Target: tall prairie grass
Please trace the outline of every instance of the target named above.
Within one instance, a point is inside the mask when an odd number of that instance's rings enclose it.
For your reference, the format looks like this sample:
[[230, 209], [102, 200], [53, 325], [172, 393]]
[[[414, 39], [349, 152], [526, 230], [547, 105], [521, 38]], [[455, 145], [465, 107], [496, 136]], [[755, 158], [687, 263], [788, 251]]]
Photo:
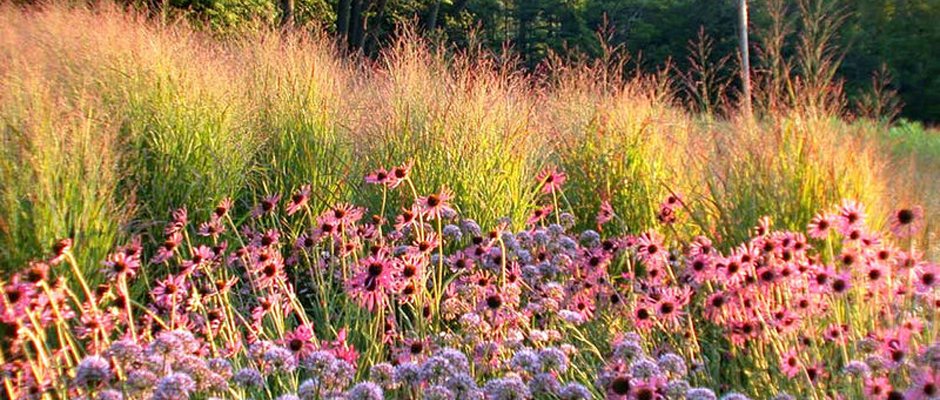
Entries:
[[[761, 216], [767, 215], [788, 228], [802, 228], [815, 212], [844, 197], [862, 199], [880, 219], [897, 186], [936, 180], [936, 171], [916, 162], [916, 180], [893, 178], [909, 160], [868, 139], [895, 133], [879, 122], [865, 127], [843, 121], [833, 105], [769, 108], [758, 121], [698, 116], [679, 107], [667, 75], [631, 75], [603, 66], [560, 63], [536, 78], [517, 69], [509, 58], [475, 52], [454, 55], [406, 34], [375, 61], [341, 58], [329, 38], [314, 33], [261, 31], [221, 40], [183, 26], [162, 26], [103, 4], [94, 8], [53, 6], [26, 11], [8, 5], [0, 9], [0, 244], [0, 264], [5, 270], [40, 255], [55, 237], [73, 236], [88, 260], [98, 260], [119, 236], [149, 232], [150, 227], [134, 223], [165, 216], [170, 209], [188, 204], [192, 212], [206, 214], [218, 199], [233, 196], [238, 207], [247, 208], [251, 200], [268, 193], [284, 193], [309, 182], [314, 188], [310, 207], [318, 210], [342, 200], [366, 204], [376, 213], [384, 203], [389, 214], [408, 201], [361, 189], [363, 174], [377, 167], [413, 162], [417, 189], [426, 194], [448, 185], [462, 214], [490, 225], [507, 215], [518, 227], [535, 207], [537, 173], [551, 164], [566, 172], [570, 181], [560, 207], [575, 214], [582, 227], [591, 226], [602, 201], [609, 201], [618, 217], [617, 230], [637, 232], [655, 225], [658, 205], [668, 194], [680, 194], [691, 206], [674, 230], [679, 234], [715, 233], [732, 244], [742, 239]], [[932, 193], [922, 190], [908, 201], [921, 202]], [[928, 215], [936, 215], [938, 205], [927, 203]]]

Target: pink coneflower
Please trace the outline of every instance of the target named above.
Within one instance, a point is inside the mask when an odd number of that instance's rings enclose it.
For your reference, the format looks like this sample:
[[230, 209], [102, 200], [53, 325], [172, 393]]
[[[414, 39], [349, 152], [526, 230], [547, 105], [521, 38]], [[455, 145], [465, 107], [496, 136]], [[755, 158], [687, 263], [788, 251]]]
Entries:
[[596, 216], [596, 221], [599, 226], [604, 225], [613, 219], [615, 214], [611, 205], [608, 200], [604, 200], [601, 204], [598, 212]]
[[829, 283], [829, 293], [836, 295], [842, 295], [848, 292], [852, 286], [851, 281], [851, 276], [850, 272], [843, 272], [843, 273], [834, 275], [830, 278]]
[[796, 349], [791, 349], [780, 356], [780, 371], [789, 378], [793, 378], [802, 373], [802, 364], [798, 357], [798, 353]]
[[413, 161], [409, 161], [402, 165], [394, 167], [389, 173], [388, 184], [390, 188], [396, 188], [407, 179], [413, 166]]
[[536, 180], [541, 186], [542, 193], [550, 193], [557, 192], [565, 182], [567, 178], [566, 174], [557, 170], [553, 167], [544, 170], [537, 175]]
[[48, 262], [51, 265], [56, 265], [64, 259], [66, 255], [70, 250], [73, 244], [73, 240], [70, 238], [65, 238], [57, 241], [53, 244], [52, 249], [52, 254]]
[[887, 377], [870, 377], [865, 379], [864, 391], [866, 396], [866, 398], [874, 400], [883, 400], [887, 399], [889, 394], [893, 388]]
[[233, 203], [232, 199], [227, 197], [222, 199], [214, 209], [211, 217], [216, 220], [224, 218], [233, 207]]
[[429, 254], [436, 249], [437, 249], [441, 242], [437, 235], [434, 233], [427, 233], [421, 238], [417, 238], [414, 243], [410, 246], [408, 246], [408, 251], [412, 253], [425, 254]]
[[353, 226], [355, 224], [363, 217], [365, 211], [362, 207], [357, 207], [347, 203], [340, 203], [333, 206], [331, 209], [324, 212], [323, 216], [332, 218], [335, 223], [344, 228]]
[[889, 269], [885, 267], [885, 265], [880, 262], [875, 261], [871, 262], [867, 262], [863, 271], [865, 280], [869, 283], [869, 288], [873, 290], [879, 289], [887, 283]]
[[654, 231], [648, 231], [637, 237], [637, 254], [638, 258], [649, 266], [659, 266], [666, 262], [667, 258], [667, 252], [662, 243], [663, 239], [662, 235]]
[[568, 303], [567, 309], [573, 312], [580, 314], [585, 321], [591, 320], [594, 316], [595, 306], [594, 298], [588, 293], [584, 291], [581, 291], [570, 299]]
[[636, 304], [631, 315], [634, 327], [641, 331], [649, 331], [655, 323], [655, 319], [654, 319], [656, 312], [647, 303], [641, 302]]
[[551, 214], [553, 208], [550, 204], [545, 206], [534, 210], [526, 222], [527, 225], [535, 225], [544, 220], [547, 216]]
[[686, 271], [696, 283], [703, 283], [712, 279], [714, 272], [714, 270], [711, 256], [703, 254], [698, 254], [686, 260]]
[[292, 195], [286, 207], [286, 211], [288, 216], [292, 215], [304, 208], [304, 207], [308, 202], [310, 197], [311, 191], [311, 186], [307, 184], [300, 187], [297, 192]]
[[720, 324], [726, 321], [730, 310], [732, 308], [730, 296], [724, 292], [718, 291], [708, 296], [705, 302], [705, 307], [706, 317], [711, 321]]
[[90, 308], [83, 310], [80, 319], [81, 324], [75, 327], [78, 338], [103, 338], [109, 336], [113, 327], [113, 320], [112, 315], [101, 311]]
[[251, 213], [252, 217], [259, 218], [275, 211], [279, 202], [281, 197], [279, 193], [274, 195], [270, 195], [262, 199], [254, 208]]
[[674, 288], [665, 289], [661, 294], [659, 299], [655, 304], [655, 309], [658, 319], [666, 325], [675, 327], [679, 325], [684, 314], [684, 307], [689, 303], [691, 296], [691, 292], [687, 286], [684, 289]]
[[358, 265], [354, 276], [348, 280], [346, 287], [351, 297], [364, 308], [374, 311], [387, 305], [387, 296], [395, 290], [396, 276], [400, 275], [400, 265], [393, 260], [387, 259], [380, 255], [373, 255], [362, 260]]
[[169, 236], [175, 233], [180, 232], [184, 229], [188, 222], [188, 213], [186, 207], [181, 207], [171, 212], [171, 220], [167, 224], [164, 230], [165, 235]]
[[828, 236], [833, 226], [834, 221], [834, 217], [827, 213], [820, 213], [813, 217], [807, 228], [807, 232], [810, 237], [816, 239], [826, 239]]
[[425, 269], [428, 265], [428, 261], [427, 257], [417, 254], [407, 254], [401, 257], [399, 272], [400, 278], [408, 281], [423, 282]]
[[924, 213], [923, 208], [919, 206], [914, 206], [916, 207], [899, 209], [892, 214], [889, 221], [891, 231], [897, 238], [904, 238], [912, 236], [921, 230], [923, 223], [923, 219]]
[[222, 223], [220, 219], [213, 218], [209, 221], [207, 221], [200, 224], [197, 230], [197, 235], [205, 237], [209, 237], [216, 238], [220, 235], [225, 232], [225, 227]]
[[922, 262], [917, 264], [915, 268], [915, 282], [914, 280], [915, 287], [918, 293], [923, 294], [930, 293], [940, 282], [940, 268], [935, 264]]
[[656, 400], [665, 398], [664, 392], [666, 387], [666, 379], [660, 376], [653, 376], [646, 379], [635, 379], [633, 382], [633, 386], [630, 392], [630, 397], [623, 397], [623, 399], [643, 399]]
[[925, 370], [916, 375], [911, 386], [904, 394], [905, 400], [932, 400], [940, 397], [940, 373], [933, 371], [927, 371]]
[[328, 350], [337, 358], [346, 361], [356, 367], [359, 354], [356, 349], [349, 344], [347, 340], [347, 333], [346, 328], [341, 328], [337, 334], [337, 338], [327, 346]]
[[847, 336], [849, 332], [849, 326], [844, 324], [841, 325], [837, 324], [830, 324], [824, 331], [824, 337], [830, 342], [839, 344], [843, 344], [847, 342]]
[[418, 224], [418, 217], [420, 211], [415, 207], [411, 209], [402, 209], [402, 213], [396, 216], [395, 221], [394, 227], [396, 231], [401, 231], [406, 228], [414, 226]]
[[215, 259], [215, 253], [210, 247], [203, 245], [198, 245], [193, 251], [191, 259], [184, 261], [181, 266], [183, 269], [183, 274], [189, 274], [194, 272], [205, 264], [210, 262]]
[[292, 352], [297, 360], [303, 359], [317, 350], [316, 341], [312, 327], [306, 324], [302, 324], [294, 330], [286, 333], [280, 343]]
[[172, 234], [165, 238], [165, 239], [161, 246], [157, 248], [156, 253], [149, 261], [153, 264], [160, 264], [165, 262], [175, 256], [177, 250], [183, 239], [183, 236], [178, 232]]
[[418, 198], [417, 206], [421, 213], [426, 219], [430, 220], [443, 218], [447, 214], [453, 214], [454, 212], [449, 203], [453, 196], [453, 194], [445, 187], [443, 187], [440, 193], [421, 197]]
[[283, 282], [288, 278], [284, 269], [283, 259], [279, 251], [275, 249], [260, 249], [254, 257], [252, 271], [257, 279], [257, 283], [260, 288], [268, 288], [276, 286], [279, 282]]
[[743, 263], [740, 256], [731, 256], [718, 264], [716, 270], [715, 278], [729, 286], [735, 286], [745, 281], [750, 272], [751, 266], [749, 263]]
[[156, 286], [151, 291], [151, 295], [156, 303], [165, 307], [169, 307], [173, 304], [179, 304], [182, 299], [186, 296], [187, 289], [185, 277], [181, 275], [169, 275], [163, 280], [158, 280]]
[[365, 176], [366, 183], [380, 185], [388, 185], [390, 178], [389, 172], [383, 168], [379, 168]]
[[140, 267], [140, 262], [138, 258], [128, 256], [125, 252], [121, 251], [109, 255], [103, 263], [104, 267], [101, 272], [105, 274], [110, 280], [126, 279], [133, 278], [136, 274], [137, 269]]
[[838, 229], [841, 234], [848, 236], [852, 231], [860, 229], [864, 227], [866, 216], [864, 209], [857, 201], [845, 199], [839, 209], [838, 208], [836, 220]]

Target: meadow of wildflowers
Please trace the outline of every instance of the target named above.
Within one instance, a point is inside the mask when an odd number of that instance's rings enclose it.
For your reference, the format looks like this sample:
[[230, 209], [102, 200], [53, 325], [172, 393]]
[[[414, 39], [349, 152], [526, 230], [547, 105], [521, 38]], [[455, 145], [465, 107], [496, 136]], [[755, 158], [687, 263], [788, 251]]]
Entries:
[[837, 83], [795, 91], [792, 98], [757, 98], [757, 117], [698, 115], [684, 109], [668, 76], [625, 73], [621, 61], [547, 64], [545, 75], [521, 73], [508, 59], [472, 52], [450, 55], [407, 33], [374, 61], [341, 56], [329, 40], [310, 33], [261, 31], [220, 39], [180, 25], [164, 26], [107, 5], [0, 8], [0, 398], [23, 399], [737, 399], [940, 399], [940, 272], [935, 225], [940, 177], [936, 134], [913, 125], [851, 118], [841, 105]]
[[446, 186], [424, 196], [415, 189], [410, 164], [373, 171], [364, 178], [376, 192], [403, 192], [412, 199], [405, 208], [370, 210], [343, 202], [319, 211], [309, 205], [314, 188], [304, 184], [290, 193], [266, 195], [239, 216], [231, 200], [223, 200], [203, 219], [193, 220], [185, 207], [172, 212], [159, 234], [158, 246], [145, 246], [140, 236], [116, 248], [98, 265], [104, 283], [90, 285], [73, 255], [73, 240], [60, 239], [44, 259], [34, 260], [3, 283], [2, 326], [3, 389], [8, 398], [169, 399], [214, 398], [325, 399], [677, 399], [813, 398], [932, 399], [940, 395], [940, 346], [937, 342], [940, 268], [911, 246], [911, 238], [924, 226], [921, 208], [900, 209], [891, 215], [889, 233], [871, 230], [864, 206], [850, 199], [819, 212], [802, 231], [777, 230], [769, 217], [758, 220], [749, 239], [723, 252], [705, 235], [685, 241], [670, 227], [687, 213], [687, 203], [679, 193], [664, 198], [656, 215], [661, 227], [636, 234], [602, 235], [605, 226], [616, 223], [619, 211], [605, 202], [595, 218], [595, 230], [573, 231], [574, 218], [558, 200], [564, 197], [566, 173], [551, 168], [538, 175], [539, 205], [519, 227], [506, 218], [488, 229], [459, 215]]

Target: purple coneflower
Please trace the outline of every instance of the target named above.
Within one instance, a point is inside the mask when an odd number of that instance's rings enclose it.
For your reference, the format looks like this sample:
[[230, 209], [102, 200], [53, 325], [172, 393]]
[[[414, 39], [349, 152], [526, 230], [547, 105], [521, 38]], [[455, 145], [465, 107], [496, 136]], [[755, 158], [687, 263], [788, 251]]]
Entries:
[[919, 232], [923, 225], [923, 219], [924, 213], [923, 208], [919, 206], [909, 208], [905, 208], [895, 211], [890, 218], [890, 230], [897, 238], [904, 238], [912, 236]]
[[310, 197], [311, 191], [311, 186], [308, 184], [302, 186], [299, 190], [292, 195], [286, 207], [286, 211], [289, 216], [299, 211], [307, 204]]

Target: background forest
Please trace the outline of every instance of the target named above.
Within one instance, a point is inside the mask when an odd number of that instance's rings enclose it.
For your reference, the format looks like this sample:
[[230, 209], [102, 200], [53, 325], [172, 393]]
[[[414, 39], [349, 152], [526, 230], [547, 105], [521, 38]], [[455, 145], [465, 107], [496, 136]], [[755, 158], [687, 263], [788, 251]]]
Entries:
[[[669, 65], [672, 71], [686, 71], [701, 60], [690, 58], [704, 38], [712, 43], [709, 64], [718, 78], [732, 76], [734, 61], [736, 41], [736, 1], [730, 0], [167, 0], [148, 3], [128, 2], [128, 6], [147, 8], [168, 18], [184, 17], [211, 27], [217, 32], [231, 32], [255, 28], [259, 24], [292, 24], [333, 33], [352, 51], [374, 56], [391, 43], [397, 29], [404, 27], [420, 31], [452, 49], [483, 48], [498, 52], [508, 48], [530, 70], [559, 53], [566, 58], [603, 58], [612, 48], [621, 47], [633, 57], [630, 66], [653, 72]], [[761, 49], [771, 47], [769, 42], [780, 39], [785, 52], [797, 52], [799, 31], [815, 28], [840, 50], [836, 62], [850, 99], [859, 100], [872, 85], [873, 72], [892, 79], [890, 88], [897, 91], [904, 105], [901, 115], [911, 119], [933, 122], [940, 120], [940, 63], [937, 44], [940, 40], [940, 0], [873, 0], [806, 2], [776, 0], [749, 2], [757, 70], [771, 68], [773, 54], [761, 54]], [[807, 12], [826, 15], [833, 30], [801, 25], [801, 16]]]

